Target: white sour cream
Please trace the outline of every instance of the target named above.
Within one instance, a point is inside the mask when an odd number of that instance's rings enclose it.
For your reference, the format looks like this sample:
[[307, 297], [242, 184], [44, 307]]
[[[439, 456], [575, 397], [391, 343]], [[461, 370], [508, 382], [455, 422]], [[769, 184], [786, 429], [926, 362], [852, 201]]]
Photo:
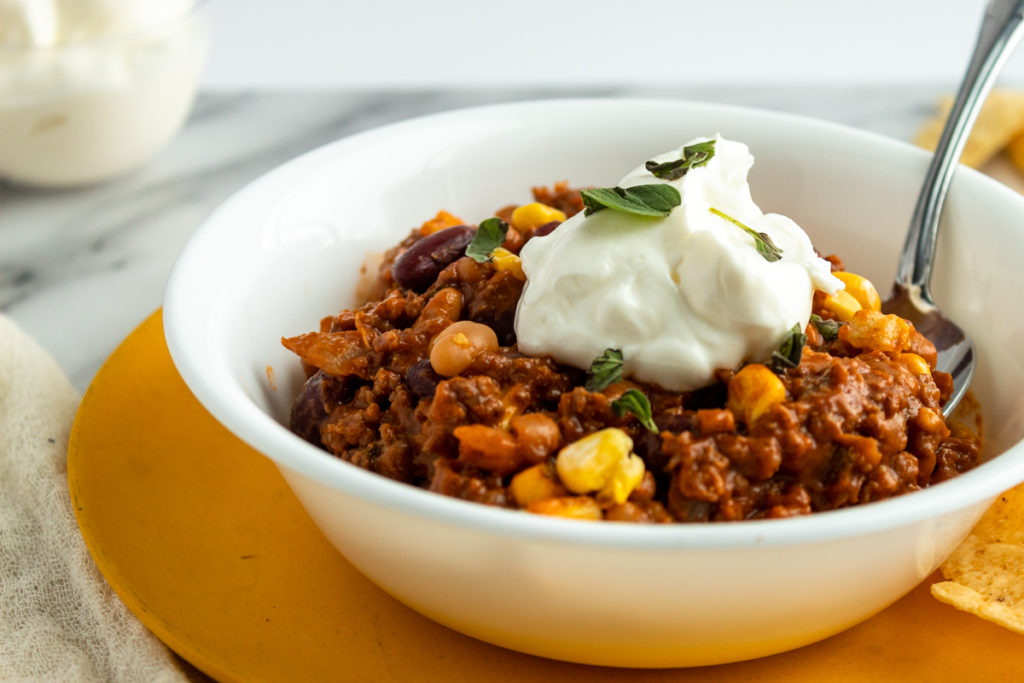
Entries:
[[195, 3], [195, 0], [0, 0], [0, 44], [16, 47], [46, 47], [99, 38], [130, 35], [158, 27], [186, 15]]
[[[640, 217], [607, 208], [586, 217], [582, 211], [547, 236], [530, 240], [520, 254], [527, 281], [517, 311], [515, 326], [520, 350], [531, 355], [548, 355], [565, 364], [585, 369], [607, 348], [618, 348], [623, 352], [625, 375], [675, 390], [692, 390], [712, 383], [715, 369], [733, 368], [745, 361], [764, 361], [777, 349], [795, 323], [803, 328], [809, 320], [814, 289], [832, 293], [844, 287], [830, 272], [829, 263], [817, 256], [806, 233], [792, 219], [776, 214], [764, 214], [752, 200], [747, 177], [754, 160], [746, 145], [716, 137], [712, 160], [675, 181], [659, 180], [641, 165], [618, 183], [622, 187], [665, 182], [679, 189], [682, 202], [665, 218]], [[741, 228], [708, 211], [712, 207], [769, 236], [782, 253], [781, 261], [769, 262], [756, 251], [754, 238]], [[654, 157], [658, 163], [680, 158], [680, 149]]]
[[194, 11], [195, 0], [0, 0], [0, 176], [25, 184], [49, 186], [73, 185], [105, 179], [131, 169], [159, 150], [178, 129], [191, 107], [205, 53], [206, 39], [205, 21]]

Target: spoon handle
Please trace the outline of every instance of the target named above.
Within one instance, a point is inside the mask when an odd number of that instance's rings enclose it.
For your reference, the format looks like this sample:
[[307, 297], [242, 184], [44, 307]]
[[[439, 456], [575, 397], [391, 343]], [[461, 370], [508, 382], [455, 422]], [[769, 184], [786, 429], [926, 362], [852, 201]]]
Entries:
[[991, 88], [996, 76], [1022, 35], [1024, 12], [1024, 0], [990, 0], [981, 27], [977, 43], [931, 162], [916, 205], [898, 266], [896, 277], [897, 284], [919, 292], [929, 302], [928, 288], [935, 251], [936, 238], [943, 205], [954, 170], [985, 97]]

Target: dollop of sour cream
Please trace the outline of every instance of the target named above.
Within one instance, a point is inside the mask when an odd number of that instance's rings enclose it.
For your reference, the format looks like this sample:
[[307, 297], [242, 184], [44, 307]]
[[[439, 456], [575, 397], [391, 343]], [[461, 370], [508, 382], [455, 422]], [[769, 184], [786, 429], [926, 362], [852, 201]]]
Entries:
[[195, 5], [196, 0], [0, 0], [0, 44], [12, 47], [53, 47], [79, 41], [115, 36], [131, 35], [141, 30], [148, 30], [182, 17]]
[[[752, 200], [747, 177], [754, 160], [746, 145], [716, 136], [713, 156], [705, 165], [692, 168], [679, 180], [660, 180], [642, 165], [626, 175], [617, 185], [623, 188], [656, 183], [669, 183], [681, 193], [681, 203], [665, 218], [638, 216], [611, 209], [573, 216], [547, 236], [529, 240], [519, 255], [527, 281], [517, 309], [515, 325], [519, 348], [530, 355], [548, 355], [563, 363], [584, 369], [607, 348], [622, 350], [624, 375], [675, 390], [692, 390], [712, 383], [715, 370], [769, 359], [795, 324], [803, 328], [808, 322], [815, 288], [832, 294], [844, 285], [830, 273], [830, 264], [816, 254], [808, 236], [793, 220], [779, 214], [764, 214]], [[769, 262], [757, 251], [755, 237], [714, 212], [712, 208], [771, 238], [782, 253], [780, 260]], [[680, 159], [681, 149], [655, 156], [658, 163]]]
[[0, 0], [0, 177], [27, 185], [66, 186], [102, 180], [130, 170], [157, 152], [179, 128], [191, 107], [206, 50], [206, 24], [196, 0]]

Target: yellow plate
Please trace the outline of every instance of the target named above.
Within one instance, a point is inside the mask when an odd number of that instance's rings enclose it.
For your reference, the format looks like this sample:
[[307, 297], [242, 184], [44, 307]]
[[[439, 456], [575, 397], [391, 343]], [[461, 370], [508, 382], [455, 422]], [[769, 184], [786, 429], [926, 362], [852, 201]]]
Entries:
[[881, 676], [884, 680], [1024, 680], [1024, 638], [940, 604], [928, 595], [926, 584], [872, 619], [840, 635], [793, 652], [749, 662], [703, 669], [638, 671], [599, 668], [549, 661], [487, 645], [434, 624], [390, 598], [349, 565], [318, 532], [272, 464], [228, 433], [195, 400], [174, 369], [164, 342], [159, 312], [136, 329], [105, 364], [82, 401], [70, 441], [68, 469], [70, 491], [82, 534], [101, 572], [128, 607], [166, 644], [205, 673], [222, 680], [538, 681], [859, 681]]

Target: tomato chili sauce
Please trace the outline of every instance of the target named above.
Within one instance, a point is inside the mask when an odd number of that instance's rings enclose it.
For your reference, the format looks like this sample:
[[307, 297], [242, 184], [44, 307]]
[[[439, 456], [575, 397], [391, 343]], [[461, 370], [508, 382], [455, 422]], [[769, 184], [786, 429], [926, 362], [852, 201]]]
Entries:
[[[712, 385], [689, 393], [620, 378], [596, 390], [592, 373], [518, 352], [513, 322], [524, 281], [515, 256], [528, 239], [556, 230], [558, 221], [516, 227], [511, 206], [495, 215], [511, 223], [498, 252], [481, 262], [465, 255], [478, 230], [443, 211], [384, 254], [365, 305], [321, 320], [320, 330], [282, 340], [302, 360], [308, 378], [291, 411], [291, 430], [310, 442], [361, 468], [442, 494], [491, 505], [576, 518], [642, 522], [697, 522], [789, 517], [885, 499], [948, 479], [978, 464], [979, 441], [969, 429], [944, 420], [940, 407], [953, 390], [950, 375], [935, 370], [936, 348], [903, 319], [865, 308], [840, 321], [820, 291], [815, 294], [812, 322], [793, 333], [779, 353], [761, 363], [719, 370]], [[560, 182], [552, 188], [534, 188], [535, 201], [570, 216], [583, 209], [579, 193]], [[611, 465], [603, 448], [629, 451]], [[623, 407], [639, 394], [650, 410]], [[828, 257], [834, 273], [844, 271], [838, 258]]]

